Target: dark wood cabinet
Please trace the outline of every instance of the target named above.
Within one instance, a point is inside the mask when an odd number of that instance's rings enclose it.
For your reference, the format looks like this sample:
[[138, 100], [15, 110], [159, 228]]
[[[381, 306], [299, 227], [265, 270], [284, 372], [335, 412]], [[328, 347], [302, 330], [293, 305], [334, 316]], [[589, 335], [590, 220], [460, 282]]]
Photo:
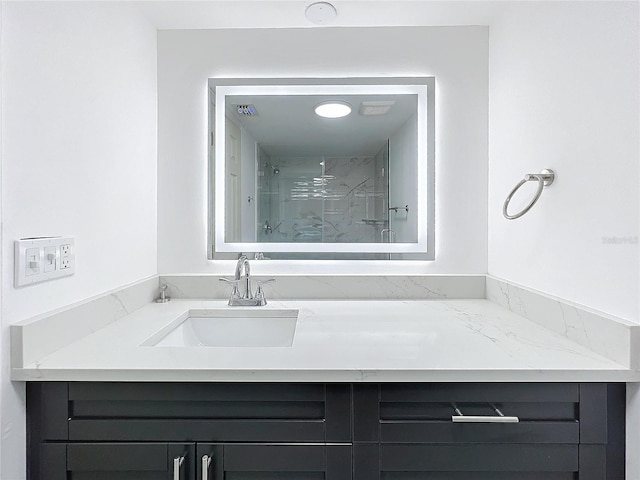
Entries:
[[217, 463], [214, 475], [210, 480], [265, 480], [280, 479], [313, 480], [348, 480], [352, 479], [351, 450], [351, 445], [319, 445], [297, 444], [280, 445], [272, 444], [225, 444], [218, 447]]
[[[28, 480], [174, 480], [474, 480], [624, 480], [624, 384], [584, 383], [471, 384], [423, 383], [344, 384], [260, 383], [169, 383], [34, 382], [27, 385]], [[452, 422], [461, 415], [476, 417], [479, 422]], [[517, 417], [518, 423], [506, 423], [499, 416]]]
[[50, 480], [66, 480], [70, 478], [77, 480], [192, 480], [254, 479], [293, 478], [303, 480], [351, 480], [351, 447], [344, 445], [272, 444], [212, 444], [202, 443], [182, 444], [176, 443], [98, 442], [94, 443], [43, 443], [41, 449], [44, 470], [41, 476]]
[[[557, 383], [551, 384], [414, 384], [354, 385], [354, 480], [459, 480], [487, 479], [498, 480], [624, 480], [624, 414], [625, 402], [624, 385], [616, 384]], [[513, 423], [504, 422], [505, 417], [512, 417]], [[456, 420], [476, 420], [471, 422], [460, 422]]]
[[[538, 480], [555, 479], [574, 480], [579, 469], [578, 445], [560, 445], [548, 444], [544, 445], [491, 443], [473, 444], [389, 444], [354, 446], [354, 461], [357, 480], [392, 479], [428, 479], [435, 478], [444, 480], [465, 478], [466, 479], [534, 479]], [[377, 464], [378, 468], [370, 467]]]
[[195, 479], [195, 444], [163, 443], [113, 443], [101, 442], [99, 443], [42, 443], [41, 448], [42, 462], [41, 477], [50, 480], [102, 480], [106, 479], [121, 480], [157, 480], [174, 479], [174, 469], [181, 479]]
[[52, 383], [31, 383], [27, 385], [28, 449], [28, 479], [33, 480], [129, 480], [164, 479], [178, 480], [251, 480], [290, 479], [309, 480], [351, 480], [351, 386], [347, 384], [263, 384], [151, 383]]

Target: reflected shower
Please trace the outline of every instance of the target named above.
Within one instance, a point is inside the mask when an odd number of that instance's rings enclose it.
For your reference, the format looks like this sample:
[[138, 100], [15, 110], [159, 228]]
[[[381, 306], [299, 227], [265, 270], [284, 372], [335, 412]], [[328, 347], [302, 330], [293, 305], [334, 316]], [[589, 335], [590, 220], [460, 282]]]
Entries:
[[275, 165], [271, 165], [268, 163], [266, 163], [265, 166], [265, 168], [272, 168], [272, 170], [274, 175], [278, 175], [280, 172], [280, 171], [279, 167]]

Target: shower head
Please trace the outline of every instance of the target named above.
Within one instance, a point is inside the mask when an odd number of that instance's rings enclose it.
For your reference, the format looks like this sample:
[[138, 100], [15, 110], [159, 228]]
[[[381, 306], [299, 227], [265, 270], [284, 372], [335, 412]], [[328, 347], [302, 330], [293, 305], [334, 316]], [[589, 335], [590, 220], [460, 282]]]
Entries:
[[272, 165], [267, 162], [266, 164], [265, 162], [265, 168], [271, 168], [274, 175], [278, 175], [280, 172], [279, 168], [277, 166], [273, 165]]

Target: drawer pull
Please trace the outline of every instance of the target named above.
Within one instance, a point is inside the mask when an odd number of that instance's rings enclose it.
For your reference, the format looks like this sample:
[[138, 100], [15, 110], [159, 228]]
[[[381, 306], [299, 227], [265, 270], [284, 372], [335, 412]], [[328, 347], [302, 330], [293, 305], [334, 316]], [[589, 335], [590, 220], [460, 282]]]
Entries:
[[177, 457], [173, 459], [173, 480], [180, 480], [180, 470], [183, 463], [185, 459], [185, 456], [180, 456], [182, 457]]
[[202, 480], [208, 480], [209, 476], [208, 474], [212, 460], [212, 457], [211, 457], [207, 455], [203, 455], [202, 460]]
[[451, 417], [452, 422], [457, 423], [518, 423], [520, 419], [516, 416], [505, 416], [495, 405], [491, 404], [492, 409], [498, 414], [494, 416], [476, 416], [464, 415], [460, 409], [458, 408], [456, 404], [451, 404], [456, 414]]

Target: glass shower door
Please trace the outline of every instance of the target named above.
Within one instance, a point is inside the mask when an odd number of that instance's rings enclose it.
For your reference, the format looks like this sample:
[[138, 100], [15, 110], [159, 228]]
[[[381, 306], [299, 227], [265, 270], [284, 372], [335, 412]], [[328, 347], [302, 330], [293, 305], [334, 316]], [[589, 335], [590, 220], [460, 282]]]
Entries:
[[323, 169], [320, 157], [272, 157], [262, 153], [259, 157], [258, 182], [258, 242], [322, 242], [324, 218], [323, 211], [323, 188], [318, 179], [322, 178]]

